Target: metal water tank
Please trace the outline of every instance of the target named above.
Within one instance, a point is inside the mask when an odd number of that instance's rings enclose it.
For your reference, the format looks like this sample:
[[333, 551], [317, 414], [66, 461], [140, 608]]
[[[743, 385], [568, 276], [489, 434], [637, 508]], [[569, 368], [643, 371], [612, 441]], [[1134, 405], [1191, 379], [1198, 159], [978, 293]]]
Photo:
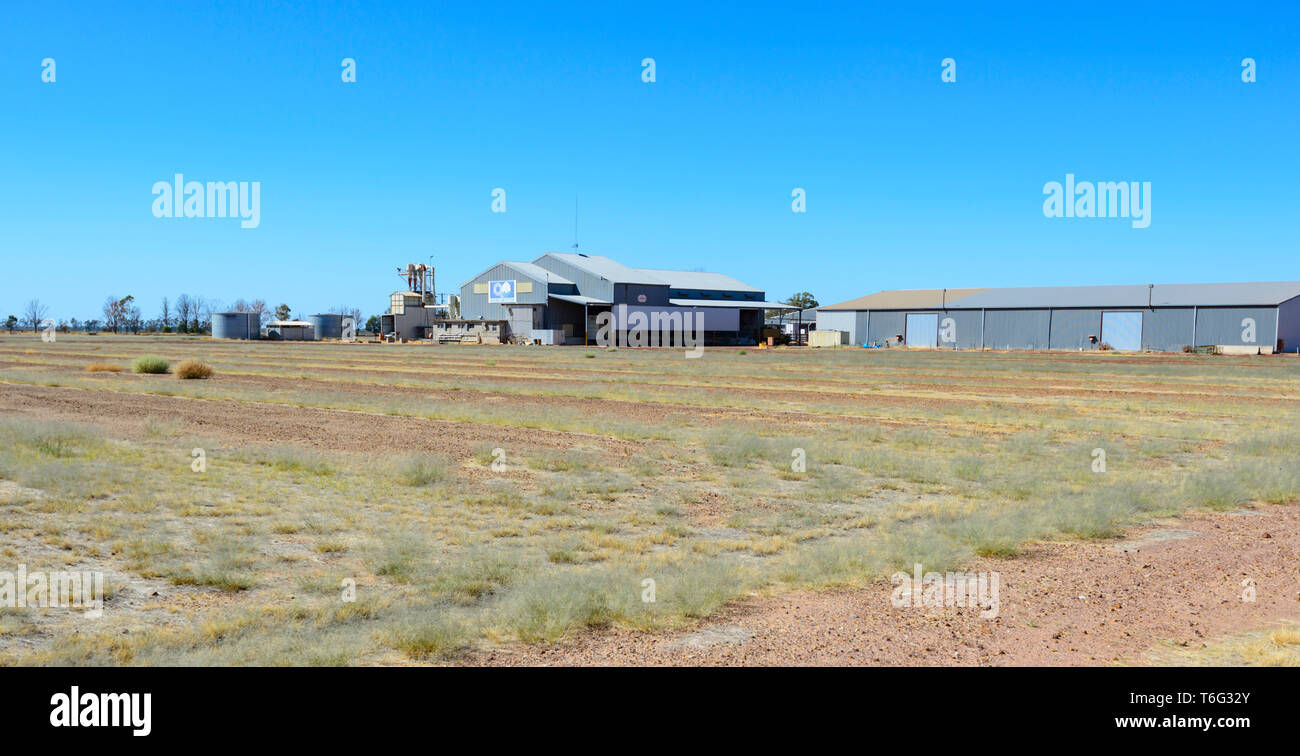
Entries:
[[212, 314], [212, 338], [239, 339], [256, 339], [260, 337], [260, 316], [255, 313], [237, 312], [227, 312]]
[[343, 314], [312, 314], [307, 319], [314, 327], [314, 340], [331, 339], [342, 339]]

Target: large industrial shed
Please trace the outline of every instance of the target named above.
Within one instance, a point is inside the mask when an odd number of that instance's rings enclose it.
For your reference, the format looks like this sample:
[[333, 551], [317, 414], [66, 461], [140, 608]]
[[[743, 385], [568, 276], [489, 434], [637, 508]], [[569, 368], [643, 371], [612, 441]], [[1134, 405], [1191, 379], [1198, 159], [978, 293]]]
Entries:
[[724, 274], [629, 267], [605, 256], [579, 253], [546, 253], [531, 262], [502, 261], [461, 285], [461, 316], [468, 320], [507, 320], [511, 338], [539, 340], [545, 343], [593, 343], [598, 332], [597, 318], [601, 312], [611, 312], [616, 320], [620, 313], [649, 312], [664, 314], [695, 313], [703, 314], [705, 344], [754, 344], [761, 335], [764, 309], [790, 309], [786, 305], [766, 301], [765, 292]]
[[1296, 351], [1300, 346], [1300, 282], [1238, 283], [904, 290], [884, 291], [818, 309], [817, 329], [847, 331], [850, 344], [874, 346], [894, 345], [966, 349], [1097, 349], [1104, 343], [1118, 350], [1180, 351], [1186, 346], [1217, 346], [1229, 351]]

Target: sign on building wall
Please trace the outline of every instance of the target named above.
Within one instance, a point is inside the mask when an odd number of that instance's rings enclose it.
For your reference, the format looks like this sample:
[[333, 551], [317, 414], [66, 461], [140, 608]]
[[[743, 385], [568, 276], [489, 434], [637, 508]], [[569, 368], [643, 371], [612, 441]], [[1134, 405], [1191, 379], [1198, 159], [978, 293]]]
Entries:
[[516, 302], [516, 296], [517, 288], [515, 280], [500, 280], [498, 281], [490, 281], [488, 289], [489, 303], [512, 303]]

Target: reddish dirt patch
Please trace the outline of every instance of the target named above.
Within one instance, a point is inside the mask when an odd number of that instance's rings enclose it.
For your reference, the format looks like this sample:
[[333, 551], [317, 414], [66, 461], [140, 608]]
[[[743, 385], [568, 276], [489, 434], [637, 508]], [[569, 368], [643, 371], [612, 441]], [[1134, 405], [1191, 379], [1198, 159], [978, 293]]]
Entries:
[[62, 421], [95, 423], [111, 435], [130, 437], [142, 435], [145, 419], [151, 416], [179, 422], [178, 432], [238, 445], [272, 445], [287, 444], [331, 451], [376, 453], [393, 439], [401, 439], [399, 446], [406, 452], [442, 453], [467, 459], [486, 444], [505, 447], [566, 449], [578, 446], [597, 448], [614, 455], [628, 456], [643, 448], [643, 444], [593, 435], [366, 413], [268, 404], [258, 404], [74, 388], [0, 384], [0, 414]]
[[725, 496], [713, 491], [702, 491], [686, 504], [687, 514], [693, 524], [706, 527], [719, 525], [730, 512]]
[[[550, 645], [504, 647], [475, 651], [463, 662], [478, 665], [966, 665], [1104, 665], [1114, 663], [1145, 663], [1147, 650], [1162, 639], [1195, 647], [1218, 635], [1260, 628], [1280, 619], [1300, 619], [1300, 505], [1261, 508], [1247, 513], [1198, 514], [1120, 540], [1040, 544], [1016, 559], [981, 560], [968, 569], [1000, 573], [1000, 609], [997, 619], [981, 619], [978, 608], [893, 608], [890, 583], [882, 580], [866, 589], [796, 593], [768, 598], [752, 598], [730, 605], [701, 627], [687, 632], [656, 635], [621, 629], [585, 632], [570, 640]], [[1255, 582], [1256, 601], [1243, 602], [1241, 581], [1248, 578]], [[1186, 531], [1171, 539], [1159, 537], [1172, 526]]]
[[[830, 424], [855, 425], [910, 426], [914, 425], [963, 427], [971, 424], [951, 421], [873, 418], [806, 412], [795, 409], [769, 410], [704, 406], [672, 403], [545, 395], [532, 395], [485, 391], [459, 391], [429, 387], [368, 384], [298, 378], [220, 374], [214, 381], [223, 385], [286, 392], [309, 390], [330, 391], [348, 395], [448, 401], [468, 405], [509, 405], [522, 409], [573, 409], [596, 416], [637, 422], [652, 426], [679, 423], [706, 426], [742, 423], [757, 424], [778, 422], [787, 428], [793, 423], [805, 426], [809, 432]], [[142, 380], [164, 380], [157, 377], [145, 377], [126, 374], [96, 374], [89, 376], [103, 381], [105, 389], [125, 387]], [[41, 365], [42, 370], [84, 377], [86, 373], [79, 368]], [[853, 397], [836, 395], [841, 401], [852, 401]], [[902, 403], [916, 404], [916, 400], [903, 398]], [[980, 432], [987, 432], [990, 426], [980, 425]], [[864, 403], [863, 412], [870, 413], [871, 407]], [[730, 395], [744, 395], [745, 392], [729, 391]]]

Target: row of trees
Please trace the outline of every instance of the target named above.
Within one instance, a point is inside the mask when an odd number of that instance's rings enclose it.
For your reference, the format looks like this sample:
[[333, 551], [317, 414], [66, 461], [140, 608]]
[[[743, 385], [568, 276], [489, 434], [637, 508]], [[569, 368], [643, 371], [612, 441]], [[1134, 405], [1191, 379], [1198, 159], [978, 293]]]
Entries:
[[[171, 333], [210, 333], [213, 313], [226, 311], [256, 313], [261, 321], [272, 315], [279, 320], [289, 320], [293, 311], [287, 304], [281, 304], [271, 312], [263, 299], [248, 300], [238, 299], [225, 308], [219, 301], [181, 294], [173, 300], [163, 298], [158, 316], [148, 319], [144, 318], [134, 296], [128, 295], [120, 298], [115, 295], [107, 297], [102, 308], [102, 317], [83, 321], [74, 318], [56, 321], [55, 329], [62, 332], [74, 331], [126, 333], [154, 332]], [[20, 317], [10, 314], [3, 325], [10, 333], [22, 327], [33, 331], [41, 330], [49, 315], [49, 307], [36, 300], [30, 300]], [[362, 321], [360, 309], [347, 306], [334, 306], [329, 312], [353, 317], [359, 327]]]
[[[163, 332], [196, 333], [210, 332], [212, 314], [223, 309], [218, 301], [197, 297], [192, 298], [187, 294], [182, 293], [172, 303], [165, 296], [161, 302], [160, 313], [153, 324], [157, 328], [151, 329]], [[266, 304], [261, 303], [263, 310]], [[240, 300], [241, 306], [244, 300]]]
[[12, 314], [7, 317], [3, 324], [4, 328], [11, 333], [20, 327], [35, 331], [41, 328], [48, 316], [49, 308], [37, 299], [33, 299], [26, 305], [21, 318]]

